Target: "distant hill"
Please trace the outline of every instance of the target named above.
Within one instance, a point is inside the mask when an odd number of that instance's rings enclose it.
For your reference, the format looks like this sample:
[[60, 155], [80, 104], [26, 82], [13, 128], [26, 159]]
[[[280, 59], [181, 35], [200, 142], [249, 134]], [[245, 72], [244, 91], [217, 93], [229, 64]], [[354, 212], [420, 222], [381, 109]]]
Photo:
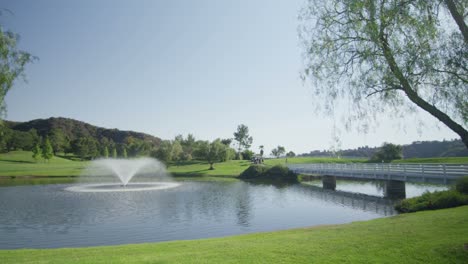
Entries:
[[161, 141], [160, 138], [147, 134], [138, 132], [104, 128], [95, 126], [84, 122], [68, 118], [56, 117], [45, 119], [37, 119], [25, 122], [4, 121], [6, 125], [13, 130], [26, 132], [34, 128], [40, 136], [44, 137], [49, 134], [54, 129], [60, 129], [70, 141], [83, 137], [91, 137], [99, 141], [104, 138], [111, 140], [116, 143], [123, 144], [126, 139], [130, 137], [148, 142], [149, 143], [154, 146], [159, 146]]
[[[404, 158], [418, 158], [441, 157], [464, 157], [468, 156], [468, 150], [462, 142], [463, 141], [456, 139], [458, 140], [440, 141], [417, 141], [407, 145], [402, 145]], [[360, 147], [356, 149], [348, 149], [340, 151], [340, 155], [345, 157], [370, 158], [380, 147], [370, 147], [366, 146], [364, 147]], [[331, 152], [326, 150], [322, 151], [316, 150], [308, 153], [301, 154], [300, 156], [333, 156]]]

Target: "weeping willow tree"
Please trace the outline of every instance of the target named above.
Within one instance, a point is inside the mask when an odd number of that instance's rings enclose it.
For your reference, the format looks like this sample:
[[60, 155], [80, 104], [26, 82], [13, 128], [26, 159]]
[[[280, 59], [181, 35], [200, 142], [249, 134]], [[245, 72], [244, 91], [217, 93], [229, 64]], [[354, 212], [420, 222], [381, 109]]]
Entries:
[[[9, 90], [13, 87], [14, 81], [20, 77], [24, 77], [24, 72], [26, 64], [33, 61], [35, 58], [29, 53], [18, 49], [17, 46], [19, 39], [19, 35], [12, 32], [8, 30], [4, 30], [4, 29], [0, 24], [0, 121], [5, 112], [5, 105], [4, 101], [5, 97]], [[0, 10], [0, 16], [2, 13]]]
[[370, 121], [375, 120], [383, 113], [401, 116], [419, 107], [436, 118], [461, 137], [464, 143], [468, 148], [468, 133], [466, 128], [468, 120], [468, 35], [466, 23], [468, 0], [447, 0], [443, 1], [417, 0], [339, 0], [333, 1], [309, 0], [300, 15], [301, 22], [300, 36], [305, 48], [304, 55], [305, 68], [304, 78], [311, 81], [320, 109], [333, 110], [341, 100], [348, 100], [352, 109], [347, 111], [346, 126], [358, 124], [366, 126]]

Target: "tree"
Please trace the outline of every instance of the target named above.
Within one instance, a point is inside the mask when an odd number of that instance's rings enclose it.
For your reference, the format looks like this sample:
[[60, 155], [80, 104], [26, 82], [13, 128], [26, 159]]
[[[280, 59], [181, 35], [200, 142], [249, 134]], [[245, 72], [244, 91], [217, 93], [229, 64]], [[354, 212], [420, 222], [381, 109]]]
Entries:
[[104, 146], [102, 155], [104, 158], [108, 158], [109, 156], [109, 151], [107, 146]]
[[127, 147], [123, 146], [122, 151], [122, 157], [125, 159], [128, 157], [126, 148]]
[[230, 138], [226, 138], [228, 139], [223, 139], [222, 138], [221, 143], [227, 146], [227, 147], [231, 147], [230, 146], [232, 142], [232, 139]]
[[210, 143], [206, 141], [200, 144], [200, 154], [210, 165], [210, 170], [214, 170], [214, 166], [213, 166], [215, 162], [221, 162], [225, 159], [226, 155], [226, 145], [222, 144], [220, 139], [217, 139]]
[[296, 155], [293, 151], [289, 151], [286, 155], [286, 157], [290, 157], [288, 158], [292, 157], [295, 157]]
[[467, 1], [440, 0], [436, 1], [362, 0], [343, 0], [331, 1], [311, 0], [301, 13], [303, 23], [301, 35], [305, 48], [305, 77], [310, 77], [321, 108], [332, 114], [338, 99], [346, 98], [350, 101], [354, 111], [349, 111], [347, 126], [358, 121], [364, 121], [362, 128], [366, 129], [369, 120], [373, 120], [383, 113], [390, 113], [395, 116], [405, 115], [408, 110], [414, 110], [417, 106], [432, 115], [460, 136], [466, 147], [468, 147], [468, 134], [466, 127], [468, 120], [468, 67], [468, 44], [466, 26], [463, 15], [467, 13]]
[[117, 157], [117, 150], [114, 144], [112, 147], [112, 152], [111, 150], [112, 154], [112, 158], [116, 159]]
[[271, 153], [271, 154], [277, 158], [278, 158], [285, 153], [285, 148], [282, 146], [278, 146], [278, 147], [273, 149]]
[[53, 150], [52, 146], [48, 137], [47, 136], [43, 144], [42, 149], [42, 157], [47, 161], [48, 161], [54, 156], [53, 151]]
[[17, 49], [17, 44], [19, 39], [19, 35], [7, 30], [5, 31], [0, 24], [0, 117], [5, 111], [4, 98], [13, 85], [15, 80], [19, 77], [24, 77], [24, 70], [26, 64], [32, 62], [35, 58], [30, 53]]
[[55, 155], [59, 152], [64, 152], [67, 147], [68, 143], [69, 144], [68, 140], [62, 130], [57, 128], [53, 128], [49, 133], [49, 138], [50, 138], [53, 149], [54, 155]]
[[171, 157], [172, 155], [172, 160], [176, 162], [177, 166], [178, 165], [180, 161], [184, 158], [183, 154], [184, 154], [182, 146], [179, 141], [175, 140], [174, 140], [172, 144], [172, 150]]
[[38, 161], [42, 154], [42, 151], [39, 143], [36, 143], [33, 148], [32, 150], [33, 154], [32, 156], [36, 162]]
[[249, 130], [247, 126], [243, 124], [242, 124], [237, 127], [237, 131], [235, 132], [234, 133], [234, 140], [238, 142], [238, 153], [240, 154], [243, 149], [245, 150], [246, 149], [250, 148], [251, 145], [253, 141], [253, 139], [250, 135], [249, 137]]
[[259, 146], [260, 150], [260, 156], [263, 157], [264, 153], [264, 146], [262, 145]]
[[371, 159], [371, 161], [378, 162], [390, 162], [393, 160], [398, 159], [402, 159], [402, 147], [399, 145], [397, 145], [389, 143], [383, 143], [382, 147], [375, 153]]
[[151, 156], [152, 156], [163, 162], [167, 165], [169, 165], [169, 163], [172, 159], [172, 144], [169, 140], [165, 140], [163, 141], [162, 141], [158, 149], [152, 152]]

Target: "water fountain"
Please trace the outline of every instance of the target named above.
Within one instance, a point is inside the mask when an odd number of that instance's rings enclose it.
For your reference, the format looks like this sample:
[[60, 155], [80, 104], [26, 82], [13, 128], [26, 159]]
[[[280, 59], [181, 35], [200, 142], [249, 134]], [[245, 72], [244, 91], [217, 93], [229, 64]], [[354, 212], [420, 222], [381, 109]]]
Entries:
[[[164, 164], [155, 159], [151, 158], [123, 159], [112, 159], [99, 159], [91, 162], [85, 170], [84, 175], [93, 177], [90, 179], [97, 179], [104, 182], [96, 184], [83, 184], [69, 187], [65, 190], [79, 192], [100, 192], [123, 191], [132, 191], [157, 190], [171, 188], [179, 186], [179, 183], [170, 182], [170, 178], [165, 168]], [[129, 182], [139, 174], [140, 178], [138, 182]], [[85, 177], [89, 180], [91, 177]]]

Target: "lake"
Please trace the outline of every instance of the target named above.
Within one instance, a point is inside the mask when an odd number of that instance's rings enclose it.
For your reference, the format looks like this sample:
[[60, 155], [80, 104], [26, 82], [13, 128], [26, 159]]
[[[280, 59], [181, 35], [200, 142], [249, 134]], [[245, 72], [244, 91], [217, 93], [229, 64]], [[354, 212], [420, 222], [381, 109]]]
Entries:
[[[77, 247], [109, 245], [218, 237], [248, 233], [279, 230], [326, 224], [338, 224], [365, 220], [394, 215], [393, 201], [383, 198], [382, 189], [378, 183], [374, 182], [337, 181], [337, 191], [323, 190], [318, 181], [305, 184], [274, 184], [237, 181], [227, 182], [180, 182], [180, 186], [174, 188], [154, 191], [114, 192], [97, 193], [91, 192], [72, 192], [65, 189], [77, 184], [60, 182], [56, 184], [16, 185], [12, 179], [2, 182], [0, 189], [0, 249]], [[426, 189], [431, 191], [447, 189], [443, 186], [420, 185], [407, 183], [406, 190], [408, 197], [422, 194]]]

